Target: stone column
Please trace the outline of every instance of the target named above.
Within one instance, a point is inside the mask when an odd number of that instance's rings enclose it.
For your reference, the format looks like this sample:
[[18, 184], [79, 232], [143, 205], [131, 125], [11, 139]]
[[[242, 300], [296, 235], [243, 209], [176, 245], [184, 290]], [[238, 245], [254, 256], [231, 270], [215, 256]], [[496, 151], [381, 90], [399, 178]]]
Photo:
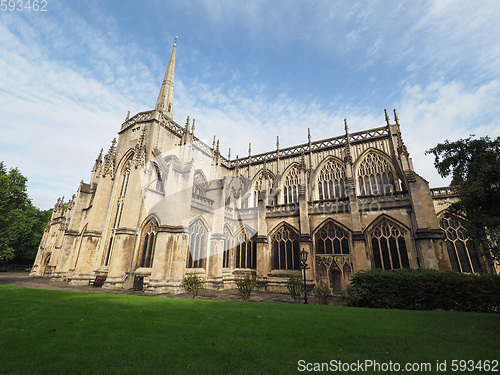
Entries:
[[315, 273], [315, 252], [313, 251], [312, 240], [310, 230], [308, 210], [307, 191], [307, 185], [300, 185], [299, 188], [298, 200], [299, 200], [299, 218], [300, 233], [299, 237], [300, 247], [299, 245], [300, 251], [304, 250], [308, 252], [308, 255], [306, 277], [308, 284], [313, 281]]
[[268, 231], [266, 219], [266, 214], [268, 199], [268, 191], [263, 191], [258, 194], [258, 231], [256, 239], [257, 247], [257, 269], [256, 271], [258, 280], [262, 282], [267, 281], [267, 277], [271, 271], [271, 253], [269, 247], [267, 235]]

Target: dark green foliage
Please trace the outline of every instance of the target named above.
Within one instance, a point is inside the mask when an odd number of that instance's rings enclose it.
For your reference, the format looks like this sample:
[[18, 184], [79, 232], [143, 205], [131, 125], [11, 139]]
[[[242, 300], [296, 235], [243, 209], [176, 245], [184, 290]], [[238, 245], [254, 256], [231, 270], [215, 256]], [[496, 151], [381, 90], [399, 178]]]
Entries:
[[352, 278], [347, 297], [350, 306], [363, 307], [418, 310], [432, 310], [437, 309], [459, 311], [496, 312], [500, 303], [500, 276], [489, 274], [476, 275], [424, 269], [410, 269], [384, 270], [376, 269], [356, 273]]
[[256, 277], [248, 274], [241, 278], [236, 280], [236, 284], [239, 292], [243, 297], [244, 301], [249, 299], [252, 292], [255, 288], [257, 281]]
[[26, 188], [27, 179], [15, 168], [7, 172], [5, 165], [0, 161], [0, 260], [20, 264], [28, 264], [33, 263], [45, 226], [50, 218], [51, 212], [50, 210], [43, 211], [33, 206], [27, 195]]
[[304, 290], [303, 281], [301, 277], [299, 276], [291, 275], [287, 280], [286, 285], [286, 289], [288, 294], [296, 301], [299, 299], [302, 294]]
[[193, 298], [194, 298], [198, 295], [199, 291], [205, 289], [205, 280], [203, 279], [199, 276], [195, 274], [192, 274], [185, 276], [182, 282], [181, 281], [181, 286], [185, 289], [186, 293], [191, 294], [192, 294]]
[[452, 176], [452, 185], [458, 185], [460, 198], [458, 202], [454, 203], [449, 207], [451, 211], [462, 216], [466, 219], [465, 226], [469, 235], [482, 250], [486, 257], [493, 260], [500, 261], [500, 148], [500, 136], [493, 140], [488, 137], [476, 139], [471, 137], [453, 142], [447, 140], [426, 152], [435, 155], [434, 164], [439, 174], [443, 177]]
[[313, 292], [314, 296], [319, 300], [321, 304], [327, 305], [328, 303], [328, 299], [332, 294], [332, 292], [330, 288], [326, 285], [319, 285], [315, 287], [314, 286]]

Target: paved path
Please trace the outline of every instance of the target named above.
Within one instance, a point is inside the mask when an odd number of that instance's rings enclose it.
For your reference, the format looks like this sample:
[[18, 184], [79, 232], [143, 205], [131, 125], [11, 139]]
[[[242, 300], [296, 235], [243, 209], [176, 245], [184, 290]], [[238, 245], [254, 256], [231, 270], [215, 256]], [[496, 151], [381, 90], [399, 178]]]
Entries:
[[[26, 272], [0, 272], [0, 285], [14, 285], [24, 287], [43, 289], [79, 291], [84, 292], [112, 293], [119, 294], [148, 295], [141, 291], [123, 290], [113, 290], [102, 288], [98, 288], [91, 286], [76, 286], [57, 279], [50, 279], [49, 277], [31, 276]], [[243, 300], [236, 289], [229, 289], [220, 291], [210, 290], [204, 290], [200, 291], [200, 295], [195, 298], [199, 299], [228, 300], [242, 301]], [[281, 293], [259, 292], [253, 292], [249, 301], [279, 302], [284, 303], [295, 303], [288, 294]], [[160, 294], [153, 296], [173, 298], [193, 298], [185, 294], [172, 295], [174, 294]], [[316, 303], [315, 298], [310, 298], [308, 303]]]

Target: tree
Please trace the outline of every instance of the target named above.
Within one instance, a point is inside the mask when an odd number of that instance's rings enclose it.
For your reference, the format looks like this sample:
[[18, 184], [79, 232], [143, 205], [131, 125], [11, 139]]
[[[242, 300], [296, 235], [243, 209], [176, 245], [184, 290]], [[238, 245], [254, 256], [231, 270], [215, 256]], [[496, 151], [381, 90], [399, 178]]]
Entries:
[[16, 167], [7, 171], [3, 162], [0, 162], [0, 260], [26, 264], [34, 261], [39, 243], [43, 234], [44, 229], [51, 215], [51, 210], [42, 211], [33, 206], [27, 195], [26, 188], [27, 179], [20, 172]]
[[492, 140], [487, 136], [478, 139], [471, 137], [453, 142], [447, 140], [426, 151], [426, 154], [433, 154], [435, 158], [434, 164], [439, 174], [443, 177], [452, 176], [452, 185], [458, 185], [459, 200], [450, 206], [451, 211], [460, 215], [466, 219], [465, 226], [471, 239], [482, 249], [484, 254], [488, 259], [500, 262], [499, 236], [500, 232], [500, 136]]

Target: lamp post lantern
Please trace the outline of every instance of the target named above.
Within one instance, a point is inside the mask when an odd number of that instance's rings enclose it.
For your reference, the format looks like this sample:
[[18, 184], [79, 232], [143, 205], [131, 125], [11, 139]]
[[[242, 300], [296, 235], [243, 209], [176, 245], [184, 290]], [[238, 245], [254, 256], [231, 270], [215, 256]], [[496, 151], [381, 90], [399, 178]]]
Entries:
[[300, 250], [300, 259], [301, 265], [300, 263], [301, 268], [303, 271], [303, 277], [304, 291], [305, 301], [304, 299], [304, 304], [307, 304], [307, 295], [306, 276], [306, 270], [308, 269], [307, 264], [308, 253], [304, 248], [301, 252]]

